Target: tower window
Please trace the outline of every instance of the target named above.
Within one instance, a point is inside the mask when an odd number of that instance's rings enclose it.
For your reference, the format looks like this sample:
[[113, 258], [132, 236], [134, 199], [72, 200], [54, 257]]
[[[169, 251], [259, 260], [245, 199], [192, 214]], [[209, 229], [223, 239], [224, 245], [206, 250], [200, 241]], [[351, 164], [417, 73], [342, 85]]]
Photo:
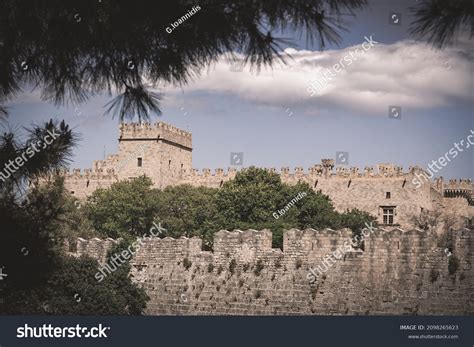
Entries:
[[393, 224], [394, 224], [394, 208], [390, 207], [391, 208], [385, 207], [383, 209], [383, 224], [388, 224], [386, 225]]
[[169, 160], [169, 168], [171, 165], [171, 160]]
[[70, 192], [72, 196], [73, 195], [76, 193], [73, 191]]
[[391, 198], [391, 193], [390, 192], [386, 192], [386, 198], [389, 199]]
[[137, 161], [137, 165], [138, 167], [142, 167], [142, 158], [138, 158]]

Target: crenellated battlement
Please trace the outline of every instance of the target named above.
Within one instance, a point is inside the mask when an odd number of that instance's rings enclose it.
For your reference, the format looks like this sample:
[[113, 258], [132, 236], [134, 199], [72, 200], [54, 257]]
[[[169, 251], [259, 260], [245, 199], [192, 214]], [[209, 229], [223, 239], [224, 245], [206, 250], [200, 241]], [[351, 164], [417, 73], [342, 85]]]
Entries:
[[[212, 253], [216, 256], [227, 258], [231, 255], [247, 250], [253, 250], [259, 253], [264, 253], [272, 250], [272, 232], [266, 229], [260, 230], [249, 229], [247, 230], [221, 230], [215, 233]], [[291, 229], [283, 232], [283, 254], [294, 255], [296, 250], [305, 253], [316, 250], [315, 245], [324, 249], [339, 246], [352, 238], [353, 234], [351, 230], [347, 228], [336, 230], [328, 228], [318, 230], [309, 228], [304, 230], [296, 229]], [[179, 238], [167, 237], [163, 238], [155, 237], [138, 238], [140, 246], [145, 251], [167, 253], [171, 250], [180, 255], [197, 256], [202, 252], [202, 239], [198, 237], [187, 238], [183, 236]], [[369, 244], [374, 243], [386, 242], [391, 239], [395, 239], [399, 242], [407, 241], [413, 243], [413, 238], [422, 239], [429, 237], [436, 241], [435, 233], [418, 229], [405, 230], [400, 228], [377, 228], [373, 227], [364, 241]], [[109, 238], [103, 240], [96, 238], [89, 240], [77, 238], [77, 256], [88, 254], [99, 259], [103, 259], [109, 249], [120, 241]], [[463, 237], [467, 237], [466, 231], [462, 229], [457, 233]]]
[[78, 238], [76, 245], [76, 252], [69, 252], [69, 254], [76, 256], [89, 256], [97, 259], [100, 263], [104, 263], [106, 260], [108, 250], [109, 250], [121, 240], [115, 240], [111, 238], [108, 238], [104, 240], [98, 238], [94, 238], [87, 240], [82, 238]]
[[[203, 251], [201, 238], [137, 238], [137, 247], [130, 262], [132, 280], [145, 290], [151, 299], [145, 313], [155, 315], [296, 315], [367, 315], [396, 314], [400, 315], [427, 314], [472, 314], [474, 310], [472, 303], [472, 286], [469, 279], [473, 259], [471, 247], [472, 231], [466, 229], [452, 230], [450, 248], [438, 245], [435, 233], [418, 230], [388, 229], [378, 228], [365, 231], [364, 249], [351, 247], [352, 231], [348, 229], [336, 230], [292, 229], [284, 232], [283, 250], [272, 248], [272, 232], [268, 230], [221, 230], [214, 234], [214, 251]], [[117, 241], [94, 239], [90, 241], [79, 239], [77, 249], [81, 255], [90, 255], [102, 261], [98, 271], [106, 278], [123, 262], [119, 255], [103, 263], [108, 249]], [[456, 259], [457, 268], [453, 271], [451, 259]]]
[[192, 149], [192, 134], [186, 131], [169, 124], [162, 122], [157, 122], [155, 123], [121, 123], [119, 132], [120, 134], [119, 141], [146, 140], [166, 140], [186, 147]]
[[192, 134], [191, 133], [181, 129], [169, 124], [163, 122], [159, 122], [153, 123], [143, 122], [145, 123], [121, 123], [120, 128], [120, 134], [125, 136], [126, 135], [134, 134], [139, 135], [141, 134], [145, 137], [154, 137], [145, 135], [156, 134], [157, 131], [164, 130], [175, 133], [182, 136], [191, 138]]
[[460, 179], [458, 180], [454, 179], [450, 179], [448, 183], [444, 183], [442, 178], [436, 181], [437, 188], [441, 187], [443, 194], [444, 198], [461, 198], [466, 199], [469, 206], [474, 206], [474, 187], [470, 179]]
[[272, 232], [269, 230], [261, 230], [261, 231], [250, 229], [245, 231], [239, 230], [229, 231], [225, 230], [221, 230], [214, 235], [214, 253], [227, 257], [227, 253], [231, 254], [240, 252], [244, 249], [252, 249], [255, 251], [270, 251], [272, 248]]
[[450, 179], [448, 183], [445, 183], [444, 188], [446, 190], [467, 190], [472, 191], [473, 189], [473, 185], [470, 179], [458, 179], [460, 180], [454, 179]]
[[[377, 170], [374, 170], [374, 166], [365, 166], [363, 173], [359, 167], [346, 167], [340, 166], [334, 167], [317, 164], [305, 170], [303, 167], [296, 167], [291, 170], [290, 167], [282, 167], [279, 171], [275, 168], [264, 168], [269, 172], [275, 173], [281, 175], [282, 177], [291, 176], [308, 177], [345, 178], [366, 178], [405, 177], [416, 172], [424, 172], [420, 167], [410, 167], [408, 171], [404, 172], [403, 167], [390, 164], [379, 164], [376, 166]], [[191, 177], [216, 177], [229, 176], [234, 177], [238, 170], [234, 168], [229, 168], [225, 170], [222, 168], [217, 168], [213, 171], [209, 168], [204, 168], [200, 171], [197, 169], [193, 169], [191, 173]]]
[[198, 169], [192, 169], [191, 173], [191, 177], [196, 177], [200, 176], [207, 177], [213, 176], [218, 177], [229, 176], [233, 178], [236, 174], [237, 173], [237, 169], [233, 168], [229, 168], [225, 170], [221, 168], [216, 168], [212, 173], [211, 169], [207, 168], [203, 168], [200, 172]]
[[115, 172], [113, 168], [105, 169], [85, 169], [83, 170], [76, 168], [72, 169], [67, 169], [62, 171], [62, 174], [68, 179], [78, 180], [81, 179], [87, 179], [91, 178], [96, 179], [102, 179], [107, 180], [112, 179], [117, 177]]

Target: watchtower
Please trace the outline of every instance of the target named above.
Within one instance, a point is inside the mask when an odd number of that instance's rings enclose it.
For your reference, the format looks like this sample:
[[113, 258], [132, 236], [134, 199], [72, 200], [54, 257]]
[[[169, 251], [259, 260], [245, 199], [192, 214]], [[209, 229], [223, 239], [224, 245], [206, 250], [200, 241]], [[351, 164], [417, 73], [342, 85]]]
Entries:
[[122, 123], [120, 127], [119, 148], [119, 152], [115, 159], [114, 171], [117, 175], [119, 180], [124, 180], [144, 175], [146, 175], [152, 179], [154, 186], [160, 188], [181, 183], [186, 174], [190, 173], [192, 169], [192, 134], [168, 124], [162, 122], [158, 122], [154, 124], [146, 123]]

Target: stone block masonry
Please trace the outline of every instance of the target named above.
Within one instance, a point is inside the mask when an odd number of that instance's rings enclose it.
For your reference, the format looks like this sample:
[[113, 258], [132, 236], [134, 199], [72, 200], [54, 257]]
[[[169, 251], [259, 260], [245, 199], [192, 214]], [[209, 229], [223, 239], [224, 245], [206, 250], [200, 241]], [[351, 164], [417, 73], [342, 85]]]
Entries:
[[88, 240], [81, 238], [77, 238], [76, 249], [70, 253], [70, 248], [67, 243], [65, 251], [76, 256], [90, 256], [98, 260], [100, 264], [106, 263], [107, 257], [107, 251], [116, 244], [119, 242], [110, 238], [103, 240], [95, 238]]
[[[325, 255], [334, 251], [351, 238], [352, 233], [349, 229], [337, 230], [301, 230], [293, 229], [285, 231], [283, 250], [271, 248], [272, 233], [268, 230], [220, 231], [215, 234], [214, 251], [202, 251], [202, 240], [198, 238], [163, 239], [155, 238], [146, 240], [131, 262], [133, 280], [145, 289], [151, 299], [145, 312], [150, 315], [380, 315], [384, 314], [415, 315], [468, 315], [474, 313], [473, 256], [472, 230], [464, 229], [453, 231], [451, 255], [443, 248], [437, 246], [436, 236], [430, 232], [415, 230], [406, 231], [395, 228], [390, 230], [376, 229], [365, 242], [365, 250], [353, 250], [347, 253], [311, 285], [307, 279], [308, 269], [320, 263]], [[91, 255], [103, 260], [113, 240], [93, 241], [93, 246], [85, 247], [85, 240], [79, 240], [78, 253]]]

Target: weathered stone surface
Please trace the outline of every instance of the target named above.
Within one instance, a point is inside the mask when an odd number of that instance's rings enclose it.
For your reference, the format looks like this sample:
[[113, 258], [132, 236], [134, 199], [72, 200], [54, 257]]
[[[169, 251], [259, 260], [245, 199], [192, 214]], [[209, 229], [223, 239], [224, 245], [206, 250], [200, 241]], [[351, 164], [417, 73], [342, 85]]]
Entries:
[[[474, 313], [473, 286], [473, 257], [472, 231], [464, 229], [452, 232], [453, 248], [450, 255], [444, 248], [437, 247], [435, 234], [417, 230], [404, 231], [397, 229], [373, 231], [365, 240], [365, 250], [351, 250], [345, 253], [311, 285], [308, 279], [309, 268], [321, 265], [323, 259], [351, 239], [351, 230], [292, 230], [285, 231], [283, 251], [271, 248], [271, 231], [220, 231], [215, 235], [214, 252], [202, 251], [202, 240], [198, 238], [162, 239], [156, 238], [144, 240], [143, 245], [135, 254], [131, 263], [133, 280], [143, 286], [151, 299], [145, 313], [152, 315], [373, 315], [381, 314], [425, 315], [465, 315]], [[114, 241], [109, 240], [101, 241], [96, 239], [88, 241], [79, 239], [76, 254], [89, 254], [103, 261], [107, 250]], [[460, 262], [454, 273], [449, 274], [448, 265], [452, 256]]]

